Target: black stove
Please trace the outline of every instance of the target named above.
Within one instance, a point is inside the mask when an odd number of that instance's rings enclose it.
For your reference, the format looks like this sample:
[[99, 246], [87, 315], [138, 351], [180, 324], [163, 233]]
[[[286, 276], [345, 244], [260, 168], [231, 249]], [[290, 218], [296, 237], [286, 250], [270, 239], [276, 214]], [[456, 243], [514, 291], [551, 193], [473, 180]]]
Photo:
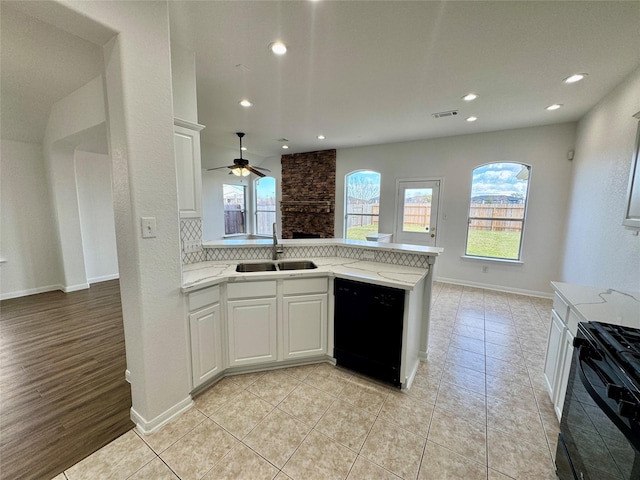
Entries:
[[574, 350], [561, 422], [558, 446], [556, 457], [557, 475], [562, 480], [640, 480], [640, 329], [597, 322], [584, 322], [579, 324], [577, 334], [574, 340]]

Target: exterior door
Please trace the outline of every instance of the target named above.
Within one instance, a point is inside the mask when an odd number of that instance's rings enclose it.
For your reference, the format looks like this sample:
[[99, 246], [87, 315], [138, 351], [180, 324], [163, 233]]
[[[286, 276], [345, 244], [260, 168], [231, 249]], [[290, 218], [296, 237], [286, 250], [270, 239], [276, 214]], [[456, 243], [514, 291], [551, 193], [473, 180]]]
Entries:
[[397, 200], [396, 223], [394, 239], [395, 243], [415, 244], [435, 247], [437, 238], [437, 227], [440, 180], [399, 180], [397, 188]]

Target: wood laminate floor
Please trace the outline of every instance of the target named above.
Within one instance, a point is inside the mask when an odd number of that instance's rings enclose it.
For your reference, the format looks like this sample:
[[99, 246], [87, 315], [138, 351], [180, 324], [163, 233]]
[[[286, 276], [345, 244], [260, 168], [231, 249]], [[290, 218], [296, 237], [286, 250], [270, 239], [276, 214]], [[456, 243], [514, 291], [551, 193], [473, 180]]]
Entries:
[[119, 282], [115, 280], [92, 285], [90, 289], [66, 294], [58, 291], [2, 301], [0, 307], [0, 479], [50, 479], [132, 428], [133, 424], [130, 419], [131, 396], [129, 384], [125, 380], [126, 361]]

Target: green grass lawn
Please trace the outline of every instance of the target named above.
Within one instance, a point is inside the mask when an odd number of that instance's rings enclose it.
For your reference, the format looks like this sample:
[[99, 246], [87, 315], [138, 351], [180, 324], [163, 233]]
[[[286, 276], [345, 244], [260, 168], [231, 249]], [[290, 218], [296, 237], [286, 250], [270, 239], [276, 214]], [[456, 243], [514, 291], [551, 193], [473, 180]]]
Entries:
[[517, 260], [518, 258], [520, 239], [520, 232], [488, 231], [482, 230], [470, 229], [467, 244], [467, 255], [477, 256], [492, 257]]
[[371, 225], [356, 227], [352, 227], [347, 230], [347, 234], [346, 238], [356, 240], [366, 240], [366, 236], [371, 234], [378, 233], [378, 225]]

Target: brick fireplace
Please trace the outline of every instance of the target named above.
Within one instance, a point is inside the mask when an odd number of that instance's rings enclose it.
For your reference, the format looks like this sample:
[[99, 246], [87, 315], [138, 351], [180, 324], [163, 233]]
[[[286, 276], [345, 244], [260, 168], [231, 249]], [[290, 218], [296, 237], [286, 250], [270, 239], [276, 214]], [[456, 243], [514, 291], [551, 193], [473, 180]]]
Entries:
[[281, 204], [282, 238], [307, 237], [334, 238], [334, 222], [336, 177], [336, 150], [325, 150], [297, 154], [283, 155], [281, 159], [282, 169], [282, 200]]

